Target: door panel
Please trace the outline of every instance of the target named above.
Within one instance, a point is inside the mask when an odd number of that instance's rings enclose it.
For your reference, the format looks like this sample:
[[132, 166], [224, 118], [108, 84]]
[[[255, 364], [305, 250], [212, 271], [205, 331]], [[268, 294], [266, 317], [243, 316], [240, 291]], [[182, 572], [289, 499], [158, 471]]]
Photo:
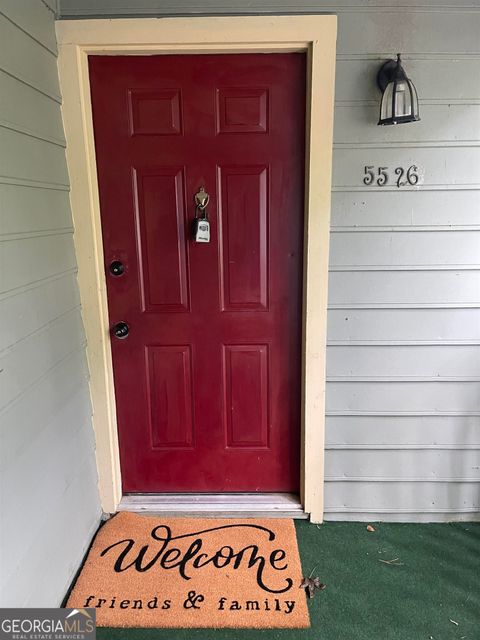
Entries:
[[267, 293], [268, 289], [268, 168], [264, 166], [234, 166], [218, 168], [220, 181], [219, 198], [220, 247], [222, 254], [220, 267], [223, 304], [223, 311], [257, 310], [266, 309], [268, 305]]
[[[127, 339], [111, 337], [123, 488], [125, 492], [214, 491], [298, 491], [300, 468], [301, 319], [304, 158], [305, 58], [303, 54], [248, 54], [242, 55], [128, 56], [91, 56], [89, 61], [110, 324], [126, 321], [130, 329]], [[212, 241], [198, 245], [191, 238], [195, 194], [203, 184], [210, 197], [208, 209]], [[108, 265], [118, 259], [125, 265], [122, 276], [111, 275]]]
[[[135, 213], [142, 306], [143, 311], [158, 312], [188, 311], [189, 306], [188, 291], [188, 272], [186, 258], [186, 240], [183, 168], [170, 167], [150, 167], [137, 169], [133, 173], [134, 183]], [[168, 272], [168, 278], [162, 276]], [[161, 208], [157, 205], [161, 201]]]
[[[269, 448], [269, 396], [268, 381], [269, 377], [268, 356], [268, 345], [224, 345], [224, 405], [226, 409], [227, 447]], [[244, 402], [247, 397], [249, 402]]]
[[152, 448], [193, 448], [193, 395], [191, 369], [191, 353], [188, 344], [178, 346], [146, 346], [147, 384], [147, 396], [150, 407], [150, 424]]

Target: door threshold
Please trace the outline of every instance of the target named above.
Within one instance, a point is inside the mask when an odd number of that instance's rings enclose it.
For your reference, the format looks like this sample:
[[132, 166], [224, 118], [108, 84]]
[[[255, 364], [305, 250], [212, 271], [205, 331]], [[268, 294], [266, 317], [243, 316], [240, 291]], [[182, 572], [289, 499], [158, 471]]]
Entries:
[[136, 493], [134, 494], [125, 494], [121, 500], [117, 510], [156, 515], [163, 515], [189, 517], [218, 517], [222, 518], [237, 517], [293, 518], [300, 519], [309, 517], [304, 511], [298, 495], [287, 493], [163, 493], [159, 494], [149, 493]]

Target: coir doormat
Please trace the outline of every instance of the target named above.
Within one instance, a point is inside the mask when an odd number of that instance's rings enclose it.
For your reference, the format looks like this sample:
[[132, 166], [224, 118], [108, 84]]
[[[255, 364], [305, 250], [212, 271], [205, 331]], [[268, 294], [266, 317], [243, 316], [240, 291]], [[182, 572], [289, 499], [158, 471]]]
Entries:
[[302, 573], [293, 520], [283, 519], [215, 519], [151, 517], [122, 512], [107, 522], [99, 531], [66, 606], [79, 608], [96, 607], [98, 625], [114, 627], [157, 627], [304, 628], [310, 625], [305, 593], [300, 587]]

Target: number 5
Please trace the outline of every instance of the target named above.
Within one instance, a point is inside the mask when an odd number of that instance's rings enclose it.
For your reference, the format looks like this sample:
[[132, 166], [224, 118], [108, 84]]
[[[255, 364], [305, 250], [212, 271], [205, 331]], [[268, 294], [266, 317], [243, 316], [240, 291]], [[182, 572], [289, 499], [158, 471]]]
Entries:
[[377, 186], [384, 186], [388, 181], [388, 175], [386, 171], [389, 167], [379, 167], [378, 170]]
[[365, 169], [365, 176], [363, 180], [364, 184], [367, 185], [371, 185], [374, 180], [374, 167], [372, 166], [365, 166], [364, 171]]

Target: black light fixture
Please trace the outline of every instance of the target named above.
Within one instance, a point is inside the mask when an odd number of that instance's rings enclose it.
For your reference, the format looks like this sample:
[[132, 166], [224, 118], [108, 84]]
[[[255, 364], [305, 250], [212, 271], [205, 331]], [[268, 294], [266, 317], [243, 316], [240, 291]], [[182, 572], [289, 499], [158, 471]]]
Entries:
[[377, 82], [378, 86], [383, 93], [381, 103], [379, 125], [390, 125], [413, 122], [420, 120], [418, 105], [418, 97], [416, 89], [413, 83], [407, 76], [401, 64], [401, 54], [399, 53], [396, 60], [389, 60], [382, 65], [377, 75]]

